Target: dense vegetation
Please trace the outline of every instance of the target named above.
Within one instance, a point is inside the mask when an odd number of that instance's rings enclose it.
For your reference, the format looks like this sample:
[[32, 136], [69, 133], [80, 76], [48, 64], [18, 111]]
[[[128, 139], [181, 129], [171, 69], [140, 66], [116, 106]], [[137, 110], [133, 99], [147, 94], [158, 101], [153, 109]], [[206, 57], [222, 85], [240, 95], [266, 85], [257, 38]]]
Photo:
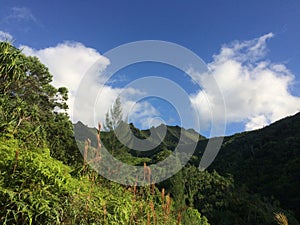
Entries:
[[280, 201], [282, 207], [294, 211], [296, 217], [300, 221], [300, 196], [299, 192], [300, 188], [300, 113], [297, 113], [296, 115], [283, 119], [260, 130], [238, 134], [230, 137], [226, 137], [219, 154], [211, 167], [223, 174], [229, 173], [233, 175], [236, 181], [240, 184], [244, 184], [253, 193], [259, 193], [265, 196], [274, 197]]
[[[200, 135], [196, 150], [189, 162], [179, 173], [158, 185], [159, 189], [164, 189], [170, 193], [174, 200], [175, 208], [182, 209], [187, 206], [195, 208], [207, 217], [210, 224], [276, 224], [274, 220], [274, 213], [283, 212], [288, 218], [290, 224], [298, 224], [299, 215], [297, 210], [299, 210], [299, 170], [300, 164], [298, 163], [300, 155], [299, 151], [300, 113], [290, 117], [286, 118], [260, 130], [238, 134], [225, 138], [219, 154], [214, 162], [207, 171], [199, 172], [198, 167], [203, 152], [208, 141], [205, 137]], [[180, 134], [191, 137], [197, 134], [192, 130], [186, 130], [176, 126], [167, 126], [167, 134], [162, 143], [151, 152], [142, 153], [143, 161], [147, 160], [149, 164], [162, 160], [174, 150], [178, 143]], [[117, 142], [120, 155], [115, 156], [122, 160], [138, 162], [136, 153]], [[150, 134], [149, 130], [139, 130], [131, 125], [134, 134], [138, 137], [145, 138]], [[81, 128], [86, 133], [93, 130], [77, 122], [75, 129]], [[106, 136], [111, 136], [107, 133], [103, 134], [103, 142], [106, 143]], [[129, 151], [131, 159], [123, 158]]]
[[[197, 167], [208, 139], [191, 130], [185, 130], [175, 126], [168, 126], [166, 136], [161, 144], [150, 151], [144, 152], [135, 151], [124, 146], [114, 136], [115, 120], [109, 120], [113, 111], [108, 113], [105, 130], [101, 132], [99, 128], [89, 128], [79, 122], [75, 126], [78, 144], [74, 138], [73, 127], [66, 112], [67, 89], [62, 87], [57, 89], [51, 85], [52, 77], [47, 68], [34, 57], [27, 57], [8, 42], [0, 42], [0, 203], [0, 224], [186, 224], [215, 225], [286, 224], [299, 225], [295, 216], [299, 219], [299, 141], [300, 133], [299, 114], [276, 123], [261, 130], [239, 134], [226, 138], [219, 155], [209, 171], [199, 171]], [[170, 155], [178, 143], [180, 135], [184, 136], [186, 146], [197, 137], [198, 141], [196, 152], [185, 167], [169, 179], [155, 185], [151, 184], [144, 187], [132, 186], [124, 186], [105, 179], [91, 169], [80, 152], [78, 146], [87, 151], [99, 148], [101, 134], [101, 144], [107, 146], [114, 156], [122, 161], [132, 165], [154, 164]], [[150, 130], [141, 131], [130, 124], [130, 128], [137, 138], [149, 138]], [[121, 115], [121, 109], [116, 109]], [[100, 157], [95, 159], [104, 160]]]
[[51, 85], [52, 77], [47, 68], [34, 57], [27, 57], [19, 50], [7, 42], [0, 42], [0, 49], [0, 133], [0, 224], [137, 224], [177, 224], [179, 220], [190, 221], [195, 224], [208, 224], [206, 218], [201, 216], [199, 212], [192, 208], [187, 208], [183, 214], [179, 217], [169, 194], [160, 192], [156, 186], [137, 187], [125, 187], [100, 177], [86, 165], [75, 141], [72, 125], [66, 112], [67, 88], [56, 89]]

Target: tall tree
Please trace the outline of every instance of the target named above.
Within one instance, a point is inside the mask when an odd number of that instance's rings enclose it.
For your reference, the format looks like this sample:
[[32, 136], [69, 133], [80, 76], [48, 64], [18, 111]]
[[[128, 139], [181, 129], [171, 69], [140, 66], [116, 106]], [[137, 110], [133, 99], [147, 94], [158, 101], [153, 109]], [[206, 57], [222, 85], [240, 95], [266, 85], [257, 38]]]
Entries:
[[107, 112], [106, 114], [106, 118], [105, 122], [104, 127], [105, 130], [110, 133], [108, 140], [109, 147], [111, 151], [111, 153], [113, 156], [118, 147], [118, 141], [114, 131], [115, 131], [118, 126], [122, 123], [123, 119], [123, 112], [120, 96], [118, 96], [116, 100], [112, 106]]
[[[52, 77], [47, 67], [40, 62], [37, 57], [29, 57], [25, 55], [18, 49], [8, 42], [0, 42], [0, 134], [18, 138], [28, 145], [33, 146], [49, 146], [52, 155], [64, 161], [70, 161], [71, 157], [77, 149], [73, 135], [72, 125], [66, 112], [67, 106], [66, 102], [68, 98], [68, 90], [63, 87], [57, 89], [51, 85]], [[66, 154], [71, 156], [67, 158]]]
[[104, 126], [104, 129], [107, 131], [111, 131], [115, 130], [122, 121], [123, 117], [123, 115], [122, 110], [123, 112], [121, 101], [119, 95], [116, 100], [110, 109], [108, 110], [106, 114], [106, 118]]

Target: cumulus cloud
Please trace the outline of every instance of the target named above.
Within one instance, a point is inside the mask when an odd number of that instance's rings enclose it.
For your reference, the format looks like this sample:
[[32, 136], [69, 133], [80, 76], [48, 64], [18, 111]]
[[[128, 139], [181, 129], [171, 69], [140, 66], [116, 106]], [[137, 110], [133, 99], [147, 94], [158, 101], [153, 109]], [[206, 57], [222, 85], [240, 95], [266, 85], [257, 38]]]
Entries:
[[[96, 63], [100, 71], [105, 69], [105, 67], [109, 64], [109, 60], [101, 55], [95, 50], [87, 47], [80, 43], [69, 42], [65, 42], [56, 46], [38, 50], [32, 48], [28, 46], [22, 46], [20, 47], [26, 55], [37, 56], [41, 61], [44, 64], [48, 67], [50, 72], [53, 76], [53, 84], [55, 87], [59, 87], [63, 86], [68, 88], [69, 92], [69, 98], [68, 102], [69, 108], [68, 114], [72, 117], [74, 103], [77, 92], [82, 79], [93, 65]], [[83, 100], [82, 102], [89, 103], [88, 99], [92, 99], [88, 96], [92, 89], [93, 90], [98, 89], [100, 84], [96, 82], [96, 73], [94, 78], [88, 82], [90, 85], [88, 90], [86, 90], [86, 101]], [[90, 107], [86, 108], [83, 107], [82, 110], [90, 110]]]
[[53, 84], [56, 86], [67, 86], [71, 92], [77, 90], [82, 78], [87, 72], [96, 62], [99, 64], [100, 70], [104, 70], [107, 65], [109, 65], [109, 60], [101, 55], [95, 50], [87, 47], [80, 43], [72, 42], [66, 42], [56, 46], [38, 50], [33, 49], [27, 46], [21, 46], [21, 48], [25, 54], [37, 56], [49, 69], [51, 73], [54, 77]]
[[56, 46], [37, 50], [27, 46], [20, 47], [26, 55], [36, 56], [48, 67], [50, 72], [53, 76], [53, 86], [58, 87], [64, 86], [68, 88], [69, 92], [69, 97], [68, 104], [69, 108], [68, 113], [73, 121], [81, 121], [90, 126], [96, 125], [98, 121], [105, 121], [105, 115], [116, 99], [120, 94], [123, 107], [124, 116], [128, 116], [131, 121], [135, 123], [138, 122], [145, 125], [146, 121], [159, 114], [151, 105], [139, 102], [137, 103], [131, 100], [131, 96], [139, 97], [144, 92], [130, 87], [122, 88], [113, 88], [110, 81], [106, 82], [105, 70], [110, 63], [110, 60], [102, 55], [94, 49], [87, 47], [80, 43], [74, 42], [65, 42]]
[[[270, 33], [261, 37], [247, 41], [238, 41], [222, 46], [219, 53], [214, 56], [212, 62], [208, 64], [208, 73], [200, 73], [190, 68], [187, 72], [192, 78], [200, 83], [202, 89], [190, 96], [190, 100], [199, 113], [200, 117], [201, 131], [210, 126], [212, 122], [217, 123], [222, 120], [224, 113], [221, 102], [223, 99], [218, 98], [212, 76], [217, 83], [225, 102], [227, 123], [243, 123], [246, 130], [257, 129], [286, 116], [293, 114], [300, 110], [300, 97], [292, 95], [290, 89], [294, 83], [295, 77], [284, 64], [271, 62], [265, 58], [268, 51], [267, 41], [275, 35]], [[163, 122], [163, 115], [147, 101], [136, 102], [135, 100], [148, 94], [134, 87], [116, 88], [111, 85], [115, 82], [105, 82], [105, 69], [110, 65], [110, 60], [94, 49], [87, 47], [80, 43], [74, 42], [65, 42], [52, 47], [37, 50], [27, 46], [20, 46], [24, 53], [28, 55], [37, 56], [49, 69], [53, 77], [53, 85], [57, 87], [65, 86], [69, 89], [68, 112], [73, 122], [80, 120], [90, 126], [94, 126], [96, 122], [105, 120], [105, 114], [119, 95], [121, 95], [125, 118], [128, 114], [129, 121], [140, 125], [142, 129], [158, 125]], [[76, 109], [77, 115], [73, 116], [75, 100], [81, 103]], [[5, 37], [12, 38], [10, 34], [0, 31], [0, 38]], [[81, 86], [83, 77], [85, 81], [85, 86]]]
[[142, 129], [148, 129], [152, 127], [153, 126], [155, 127], [161, 125], [159, 124], [166, 123], [159, 117], [161, 116], [159, 111], [147, 101], [138, 102], [138, 103], [129, 101], [126, 106], [125, 111], [126, 115], [130, 115], [129, 116], [128, 120], [134, 124], [140, 124]]
[[[214, 110], [218, 110], [218, 104], [216, 95], [214, 91], [211, 87], [210, 79], [213, 75], [225, 100], [227, 123], [238, 122], [243, 122], [245, 125], [245, 130], [257, 129], [286, 116], [295, 113], [300, 110], [300, 97], [291, 95], [290, 89], [294, 81], [294, 75], [288, 70], [284, 64], [278, 63], [273, 63], [265, 59], [267, 51], [266, 41], [274, 36], [271, 32], [263, 36], [253, 40], [241, 42], [236, 41], [231, 44], [222, 46], [219, 54], [215, 55], [213, 61], [208, 65], [209, 71], [205, 74], [198, 73], [191, 68], [188, 72], [192, 74], [193, 78], [197, 80], [201, 83], [203, 89], [197, 93], [191, 96], [191, 100], [194, 105], [199, 111], [204, 122], [211, 118], [210, 106], [215, 106]], [[218, 120], [218, 118], [213, 119]]]
[[0, 41], [12, 41], [13, 39], [12, 35], [10, 33], [6, 32], [0, 30]]

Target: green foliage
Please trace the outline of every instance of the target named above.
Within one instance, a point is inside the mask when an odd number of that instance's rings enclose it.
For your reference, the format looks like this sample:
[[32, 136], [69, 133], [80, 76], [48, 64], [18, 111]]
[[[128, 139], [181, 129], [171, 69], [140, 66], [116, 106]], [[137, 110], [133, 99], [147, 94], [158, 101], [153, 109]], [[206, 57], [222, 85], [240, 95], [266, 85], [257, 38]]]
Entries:
[[[156, 188], [152, 192], [149, 187], [140, 188], [133, 195], [132, 190], [127, 190], [120, 185], [109, 182], [99, 177], [93, 172], [89, 172], [85, 175], [75, 178], [70, 175], [71, 168], [52, 158], [48, 149], [26, 149], [20, 150], [16, 159], [16, 149], [21, 149], [17, 141], [13, 139], [8, 140], [0, 139], [0, 154], [1, 152], [0, 165], [1, 176], [0, 185], [0, 223], [5, 224], [115, 224], [133, 224], [145, 224], [148, 219], [147, 214], [151, 215], [151, 224], [154, 220], [159, 224], [163, 224], [164, 212], [161, 205], [160, 199], [160, 193]], [[175, 224], [175, 219], [170, 216], [168, 219], [169, 224]]]
[[224, 174], [229, 173], [233, 175], [237, 183], [246, 185], [251, 193], [259, 193], [264, 196], [273, 197], [279, 200], [283, 208], [294, 211], [298, 221], [300, 218], [300, 211], [299, 207], [300, 203], [300, 172], [300, 113], [297, 113], [296, 115], [283, 119], [260, 130], [238, 134], [230, 137], [226, 137], [221, 149], [216, 159], [210, 167]]
[[[68, 90], [63, 87], [56, 89], [51, 85], [52, 77], [47, 68], [34, 57], [27, 57], [8, 42], [0, 42], [0, 202], [0, 224], [148, 224], [193, 224], [208, 225], [208, 221], [214, 225], [243, 225], [258, 224], [271, 225], [275, 224], [274, 215], [278, 223], [295, 225], [299, 224], [289, 209], [293, 210], [299, 218], [299, 206], [300, 136], [300, 113], [257, 131], [241, 133], [230, 137], [226, 137], [220, 153], [209, 171], [199, 171], [197, 167], [201, 156], [208, 140], [191, 129], [186, 130], [176, 126], [167, 126], [167, 133], [161, 144], [150, 151], [139, 153], [125, 146], [118, 140], [113, 132], [122, 122], [122, 107], [119, 97], [107, 114], [105, 128], [107, 132], [101, 132], [101, 142], [115, 154], [117, 159], [132, 165], [154, 164], [170, 157], [170, 163], [164, 172], [172, 172], [180, 163], [179, 158], [171, 154], [178, 144], [180, 135], [184, 141], [180, 144], [188, 149], [191, 143], [199, 140], [195, 153], [187, 166], [170, 178], [159, 184], [158, 188], [153, 185], [142, 187], [126, 187], [107, 180], [97, 174], [84, 162], [77, 145], [85, 150], [85, 140], [91, 139], [87, 160], [92, 159], [97, 148], [97, 128], [88, 128], [79, 122], [75, 126], [77, 144], [74, 138], [73, 127], [66, 112], [67, 106]], [[129, 128], [137, 138], [145, 139], [151, 135], [152, 130], [141, 131], [130, 124]], [[129, 172], [115, 168], [110, 172], [123, 176]], [[102, 166], [111, 164], [103, 155]], [[129, 177], [133, 182], [136, 177]], [[186, 153], [181, 153], [181, 159]]]
[[[223, 157], [218, 157], [212, 168], [216, 168], [220, 173], [213, 171], [200, 172], [197, 167], [199, 163], [199, 154], [201, 154], [206, 146], [207, 140], [201, 139], [197, 146], [196, 153], [190, 161], [194, 166], [188, 166], [169, 179], [159, 184], [159, 188], [165, 188], [171, 195], [174, 201], [174, 206], [177, 210], [181, 210], [185, 206], [193, 207], [208, 218], [211, 224], [273, 224], [273, 213], [277, 211], [285, 212], [291, 224], [298, 224], [292, 213], [287, 210], [291, 207], [287, 206], [282, 207], [281, 202], [285, 203], [286, 200], [296, 202], [298, 198], [299, 179], [297, 179], [299, 170], [298, 149], [299, 120], [298, 115], [287, 119], [283, 124], [284, 128], [281, 127], [281, 122], [271, 126], [272, 130], [268, 127], [262, 130], [238, 134], [232, 137], [226, 137], [220, 153]], [[137, 158], [146, 160], [140, 156], [146, 156], [152, 159], [149, 163], [156, 163], [163, 160], [169, 156], [177, 143], [180, 132], [179, 127], [168, 127], [166, 137], [163, 141], [156, 149], [139, 155], [129, 149], [120, 150], [120, 159], [125, 162], [133, 165], [138, 162]], [[278, 188], [285, 190], [290, 190], [290, 192], [282, 191], [282, 195], [280, 203], [274, 197], [270, 196], [271, 191]], [[135, 135], [140, 138], [146, 138], [150, 135], [149, 130], [141, 131], [131, 125]], [[277, 138], [280, 128], [286, 131], [281, 133], [284, 141], [277, 146], [273, 146], [272, 140], [282, 140]], [[255, 155], [264, 155], [264, 157], [254, 158], [251, 146], [255, 144], [263, 149], [256, 149]], [[259, 180], [258, 173], [260, 169], [265, 170], [263, 174], [263, 180]], [[269, 188], [262, 192], [256, 193], [259, 188]], [[268, 148], [272, 145], [274, 149], [278, 149], [275, 153]], [[103, 132], [104, 142], [106, 137], [111, 134]], [[279, 149], [285, 149], [289, 146], [290, 150], [283, 151], [279, 152]], [[230, 173], [234, 174], [238, 182], [234, 182], [233, 177]], [[273, 162], [277, 162], [284, 167], [277, 166]], [[265, 144], [259, 144], [259, 140], [266, 142]], [[168, 170], [175, 168], [173, 163]], [[136, 156], [131, 158], [128, 152]], [[293, 203], [295, 209], [297, 209], [297, 204]], [[227, 170], [232, 167], [235, 170]], [[244, 181], [247, 180], [246, 187]], [[277, 154], [276, 158], [272, 157]]]
[[105, 131], [110, 132], [110, 135], [109, 135], [107, 140], [108, 142], [109, 149], [112, 155], [115, 155], [117, 149], [118, 150], [120, 146], [120, 145], [115, 133], [115, 131], [120, 124], [121, 124], [123, 119], [122, 108], [120, 97], [118, 97], [112, 106], [108, 111], [106, 114], [106, 117], [104, 127]]
[[[209, 170], [212, 172], [198, 172], [199, 158], [207, 144], [207, 140], [201, 139], [198, 143], [195, 154], [190, 161], [195, 166], [189, 166], [166, 181], [159, 184], [159, 188], [165, 188], [171, 195], [174, 200], [174, 206], [178, 211], [185, 205], [196, 208], [209, 219], [210, 223], [215, 224], [273, 224], [273, 213], [277, 211], [283, 211], [287, 216], [291, 224], [298, 224], [292, 213], [288, 211], [291, 205], [296, 213], [299, 195], [297, 190], [300, 189], [298, 175], [299, 170], [298, 135], [300, 138], [299, 129], [299, 113], [293, 117], [288, 118], [271, 126], [258, 131], [248, 132], [229, 137], [225, 137], [225, 141], [215, 163], [210, 167], [216, 169], [219, 173]], [[122, 149], [120, 158], [130, 164], [134, 164], [135, 160], [128, 155], [128, 152], [139, 158], [142, 156], [151, 158], [151, 163], [156, 163], [163, 160], [171, 154], [178, 141], [178, 138], [181, 132], [179, 127], [168, 127], [166, 136], [162, 143], [156, 149], [139, 155], [129, 149]], [[147, 138], [150, 134], [149, 130], [141, 131], [131, 125], [135, 135], [140, 138]], [[281, 190], [282, 190], [280, 199], [281, 206], [275, 198], [270, 195], [275, 190]], [[227, 175], [231, 173], [235, 175], [236, 182], [233, 181], [233, 176]], [[287, 200], [294, 203], [289, 205], [285, 205]], [[266, 190], [257, 193], [262, 187]], [[111, 135], [103, 132], [104, 140], [106, 135]], [[175, 166], [170, 165], [169, 171]], [[261, 146], [260, 148], [250, 147], [252, 146]], [[278, 144], [274, 146], [273, 140]], [[265, 144], [259, 144], [261, 140]], [[280, 152], [279, 149], [286, 149]]]
[[222, 225], [241, 225], [256, 224], [269, 225], [274, 224], [273, 214], [279, 211], [283, 211], [287, 216], [291, 224], [299, 224], [289, 212], [279, 207], [279, 203], [274, 199], [263, 197], [258, 194], [252, 194], [244, 187], [234, 185], [234, 181], [231, 176], [223, 177], [215, 171], [211, 172], [205, 171], [200, 171], [194, 166], [188, 165], [170, 179], [161, 183], [172, 196], [175, 202], [175, 206], [177, 210], [182, 210], [185, 206], [197, 209], [201, 214], [206, 216], [211, 224]]
[[[0, 78], [1, 82], [0, 91], [0, 193], [0, 224], [139, 224], [153, 223], [162, 224], [165, 220], [170, 224], [175, 224], [175, 219], [171, 214], [166, 219], [158, 197], [161, 194], [157, 191], [152, 193], [148, 187], [141, 189], [141, 194], [133, 193], [122, 186], [106, 180], [100, 177], [88, 168], [82, 167], [77, 163], [79, 154], [75, 141], [71, 123], [65, 111], [67, 107], [66, 102], [68, 93], [66, 88], [56, 89], [50, 84], [52, 77], [47, 68], [34, 57], [27, 57], [9, 43], [0, 41]], [[142, 159], [138, 158], [136, 163], [140, 163]], [[73, 165], [71, 167], [64, 164]], [[116, 108], [116, 112], [120, 110]]]
[[197, 210], [189, 207], [190, 208], [187, 208], [183, 214], [182, 220], [182, 224], [191, 225], [209, 225], [207, 218], [202, 216], [201, 215]]
[[106, 114], [106, 118], [104, 126], [104, 129], [107, 131], [112, 131], [116, 129], [122, 121], [123, 117], [122, 111], [122, 107], [120, 97], [118, 97], [113, 105], [110, 109]]
[[68, 90], [63, 87], [57, 89], [50, 84], [52, 77], [47, 68], [35, 57], [28, 57], [22, 54], [20, 50], [14, 47], [9, 42], [0, 42], [0, 79], [1, 83], [0, 90], [0, 135], [21, 140], [23, 144], [29, 147], [42, 147], [49, 146], [52, 156], [69, 164], [75, 164], [78, 159], [78, 150], [75, 141], [71, 123], [68, 116], [65, 112], [67, 108]]
[[47, 122], [48, 126], [45, 129], [48, 142], [48, 146], [51, 150], [51, 156], [62, 161], [66, 164], [75, 166], [78, 165], [82, 165], [83, 159], [81, 154], [77, 146], [74, 136], [73, 126], [67, 114], [63, 113], [54, 113], [52, 117]]
[[1, 177], [0, 186], [0, 200], [1, 204], [0, 220], [1, 224], [43, 224], [42, 221], [46, 224], [58, 224], [60, 220], [60, 216], [64, 209], [62, 204], [67, 196], [67, 188], [61, 188], [70, 185], [71, 177], [65, 175], [70, 169], [61, 163], [50, 158], [48, 149], [36, 149], [32, 151], [24, 150], [20, 150], [20, 147], [15, 140], [5, 140], [1, 139], [0, 144], [1, 159], [0, 164]]

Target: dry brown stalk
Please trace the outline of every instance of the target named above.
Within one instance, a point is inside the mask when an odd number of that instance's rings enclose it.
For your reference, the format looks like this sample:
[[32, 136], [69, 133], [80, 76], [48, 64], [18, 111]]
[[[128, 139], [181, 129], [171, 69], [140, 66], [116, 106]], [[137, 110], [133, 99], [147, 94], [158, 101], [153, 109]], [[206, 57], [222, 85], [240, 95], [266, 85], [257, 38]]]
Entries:
[[148, 183], [150, 186], [151, 184], [151, 168], [150, 167], [146, 167], [147, 169]]
[[151, 184], [151, 168], [147, 166], [145, 162], [144, 163], [144, 179], [143, 179], [145, 183], [147, 177], [147, 181], [150, 186]]
[[98, 143], [98, 148], [96, 149], [92, 147], [91, 147], [93, 151], [93, 156], [94, 156], [91, 160], [86, 163], [88, 164], [92, 164], [100, 162], [102, 158], [100, 153], [101, 149], [101, 143]]
[[275, 213], [274, 217], [275, 217], [276, 220], [279, 225], [288, 225], [288, 220], [286, 216], [282, 213]]
[[145, 162], [144, 163], [144, 182], [146, 180], [147, 166]]
[[166, 205], [168, 207], [166, 207], [168, 215], [170, 212], [171, 200], [169, 192], [168, 195], [166, 197]]
[[[91, 146], [91, 142], [90, 139], [87, 139], [84, 152], [84, 166], [85, 168], [87, 164], [95, 164], [99, 162], [101, 162], [102, 157], [101, 154], [101, 146], [102, 148], [101, 142], [101, 138], [100, 133], [101, 125], [102, 124], [98, 123], [97, 140], [97, 149], [93, 148]], [[88, 150], [90, 146], [91, 148], [92, 148], [93, 152], [92, 159], [88, 161], [87, 160]]]
[[106, 207], [106, 203], [104, 203], [103, 207], [104, 221], [106, 225], [107, 223], [106, 218], [107, 212]]
[[133, 189], [134, 198], [136, 196], [137, 188], [137, 182], [135, 182]]
[[150, 213], [148, 211], [147, 216], [147, 225], [150, 225]]
[[161, 192], [162, 202], [162, 207], [164, 204], [165, 190], [163, 187], [162, 189], [162, 194]]
[[151, 200], [150, 202], [150, 207], [152, 212], [154, 223], [155, 225], [156, 223], [156, 215], [155, 211], [154, 204]]
[[101, 136], [99, 135], [101, 135], [100, 131], [101, 129], [101, 125], [99, 121], [98, 126], [97, 140], [98, 144], [98, 152], [101, 157], [101, 146], [102, 148], [101, 141]]
[[137, 180], [136, 180], [134, 185], [133, 188], [133, 199], [131, 216], [130, 220], [130, 224], [132, 224], [135, 216], [135, 211], [134, 213], [135, 209], [136, 201], [137, 185]]
[[178, 212], [177, 221], [177, 225], [180, 225], [181, 221], [181, 211]]
[[155, 183], [152, 183], [151, 186], [151, 193], [154, 194], [155, 192]]
[[166, 222], [169, 217], [171, 208], [171, 200], [169, 192], [166, 197], [166, 203], [165, 207], [164, 216], [165, 224]]

